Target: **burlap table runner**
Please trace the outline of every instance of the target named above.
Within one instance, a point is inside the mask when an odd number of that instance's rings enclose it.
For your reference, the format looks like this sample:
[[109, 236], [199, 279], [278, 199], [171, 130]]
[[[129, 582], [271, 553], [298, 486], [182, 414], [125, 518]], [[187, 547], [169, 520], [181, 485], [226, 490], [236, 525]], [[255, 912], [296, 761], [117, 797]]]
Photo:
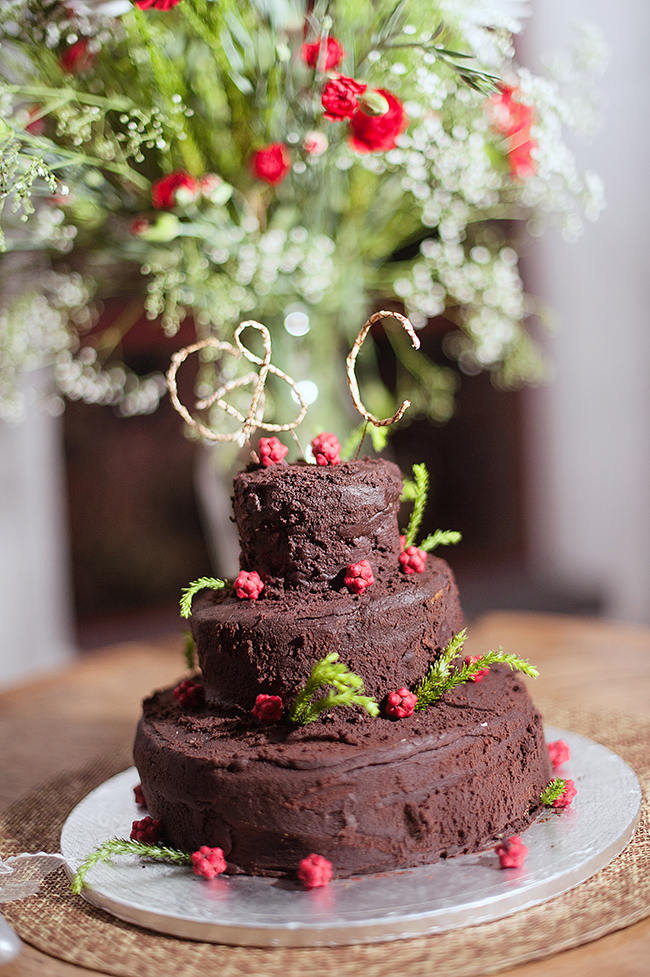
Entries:
[[[438, 971], [449, 977], [462, 977], [490, 973], [582, 944], [650, 916], [650, 761], [648, 757], [650, 721], [573, 712], [569, 716], [554, 710], [553, 723], [594, 738], [622, 756], [634, 768], [642, 784], [644, 797], [641, 821], [629, 846], [615, 861], [585, 883], [551, 901], [501, 920], [437, 935], [392, 943], [340, 948], [288, 949], [260, 949], [231, 947], [192, 942], [155, 934], [115, 919], [71, 894], [62, 869], [47, 878], [38, 895], [2, 907], [22, 939], [50, 955], [90, 969], [128, 977], [154, 977], [173, 972], [176, 977], [201, 977], [218, 971], [221, 977], [248, 977], [252, 973], [272, 977], [308, 973], [314, 977], [355, 977], [361, 969], [371, 977], [393, 977], [398, 961], [400, 974], [428, 974]], [[70, 809], [91, 789], [130, 763], [129, 756], [117, 756], [56, 779], [13, 805], [0, 821], [0, 852], [4, 855], [34, 850], [58, 851], [60, 829]]]

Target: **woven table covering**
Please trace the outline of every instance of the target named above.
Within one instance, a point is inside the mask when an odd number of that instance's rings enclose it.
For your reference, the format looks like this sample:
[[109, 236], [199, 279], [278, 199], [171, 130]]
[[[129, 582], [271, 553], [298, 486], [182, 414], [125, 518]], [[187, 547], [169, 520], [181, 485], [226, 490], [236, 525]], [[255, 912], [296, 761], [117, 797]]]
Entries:
[[[273, 977], [308, 972], [315, 977], [355, 975], [363, 968], [365, 977], [394, 977], [397, 960], [401, 974], [440, 973], [454, 977], [492, 973], [591, 941], [650, 916], [650, 762], [648, 755], [650, 720], [555, 709], [547, 719], [553, 724], [586, 735], [621, 755], [635, 771], [644, 790], [641, 817], [631, 843], [610, 865], [574, 889], [550, 901], [497, 921], [434, 935], [389, 943], [332, 948], [242, 948], [187, 941], [157, 934], [117, 920], [72, 894], [62, 868], [45, 879], [38, 894], [3, 906], [3, 912], [23, 940], [51, 956], [101, 972], [132, 977], [155, 977], [172, 972], [178, 977], [200, 977], [217, 972], [223, 977], [248, 977], [252, 973]], [[133, 762], [128, 754], [103, 759], [56, 778], [13, 804], [0, 819], [0, 856], [29, 851], [58, 851], [60, 830], [70, 810], [92, 789]]]

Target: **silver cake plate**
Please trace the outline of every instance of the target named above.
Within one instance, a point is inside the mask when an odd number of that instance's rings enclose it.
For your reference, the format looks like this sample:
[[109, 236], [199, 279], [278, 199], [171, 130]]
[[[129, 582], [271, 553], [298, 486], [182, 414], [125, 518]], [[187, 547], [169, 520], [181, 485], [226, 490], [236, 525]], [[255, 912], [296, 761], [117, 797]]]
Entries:
[[[547, 740], [562, 738], [569, 743], [572, 758], [557, 774], [574, 779], [578, 793], [570, 809], [546, 812], [523, 836], [529, 851], [523, 868], [502, 870], [493, 850], [458, 857], [418, 868], [336, 880], [327, 887], [306, 891], [290, 880], [240, 876], [202, 880], [185, 867], [153, 863], [123, 856], [110, 863], [96, 865], [88, 874], [83, 894], [89, 902], [130, 923], [185, 939], [245, 946], [331, 946], [386, 941], [434, 933], [495, 920], [557, 896], [589, 878], [619, 854], [631, 838], [640, 813], [641, 789], [634, 772], [621, 758], [603, 746], [578, 735], [547, 726]], [[76, 806], [64, 824], [60, 846], [71, 877], [90, 851], [111, 837], [126, 837], [132, 821], [143, 814], [133, 801], [132, 788], [139, 782], [137, 771], [133, 767], [103, 783]]]

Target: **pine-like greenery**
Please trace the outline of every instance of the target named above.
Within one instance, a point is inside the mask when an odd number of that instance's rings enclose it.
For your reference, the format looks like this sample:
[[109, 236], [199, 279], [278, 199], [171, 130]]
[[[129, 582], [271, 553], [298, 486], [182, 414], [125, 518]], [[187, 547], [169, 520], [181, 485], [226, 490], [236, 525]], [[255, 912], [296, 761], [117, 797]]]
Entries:
[[71, 888], [74, 893], [78, 894], [82, 891], [87, 873], [98, 863], [109, 861], [116, 855], [127, 854], [134, 854], [140, 857], [176, 864], [191, 864], [191, 855], [163, 845], [149, 845], [136, 841], [116, 838], [106, 842], [96, 849], [86, 858], [77, 871], [71, 883]]
[[[338, 652], [332, 652], [313, 666], [311, 673], [304, 687], [299, 693], [293, 703], [289, 712], [289, 719], [296, 724], [305, 725], [316, 720], [321, 713], [342, 706], [358, 706], [364, 709], [373, 717], [379, 715], [379, 706], [374, 698], [363, 695], [363, 679], [351, 671], [344, 663], [339, 662]], [[332, 686], [335, 690], [316, 698], [318, 690]]]
[[[420, 463], [412, 465], [412, 470], [414, 478], [415, 492], [413, 499], [413, 508], [410, 517], [406, 535], [405, 548], [414, 544], [423, 517], [427, 502], [429, 481], [428, 471], [424, 463]], [[409, 492], [412, 491], [409, 487]]]
[[462, 539], [462, 535], [459, 531], [438, 530], [423, 539], [419, 544], [419, 548], [427, 552], [431, 552], [439, 546], [457, 545]]
[[540, 794], [540, 802], [546, 806], [552, 806], [553, 802], [559, 798], [563, 793], [566, 786], [566, 779], [558, 778], [553, 778]]
[[191, 631], [187, 630], [184, 636], [184, 654], [186, 665], [189, 671], [193, 671], [196, 665], [196, 646]]
[[227, 586], [227, 582], [218, 578], [206, 577], [202, 577], [190, 583], [190, 584], [182, 590], [180, 601], [180, 611], [181, 615], [184, 619], [188, 619], [191, 615], [192, 611], [192, 602], [194, 597], [200, 590], [205, 589], [219, 590]]

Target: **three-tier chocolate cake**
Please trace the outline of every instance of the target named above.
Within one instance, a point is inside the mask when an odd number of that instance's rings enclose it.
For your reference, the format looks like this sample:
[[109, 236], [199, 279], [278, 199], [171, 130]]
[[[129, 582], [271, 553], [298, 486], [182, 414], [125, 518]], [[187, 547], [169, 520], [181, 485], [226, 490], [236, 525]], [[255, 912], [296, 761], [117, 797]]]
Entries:
[[[481, 680], [463, 682], [428, 708], [397, 719], [386, 712], [387, 695], [415, 687], [463, 625], [456, 582], [447, 563], [429, 554], [421, 572], [404, 572], [398, 523], [402, 479], [398, 467], [385, 460], [364, 460], [328, 465], [279, 463], [242, 472], [234, 482], [234, 512], [241, 539], [241, 569], [258, 574], [264, 588], [251, 599], [241, 598], [230, 586], [195, 597], [190, 620], [201, 672], [202, 694], [178, 699], [169, 688], [146, 700], [133, 751], [149, 813], [160, 822], [168, 843], [190, 852], [204, 845], [222, 847], [230, 873], [293, 875], [300, 860], [314, 851], [331, 861], [337, 877], [423, 864], [458, 853], [474, 851], [526, 827], [538, 813], [540, 793], [552, 775], [540, 719], [518, 673], [494, 666]], [[364, 681], [364, 692], [380, 705], [379, 716], [354, 707], [326, 710], [306, 726], [290, 721], [290, 706], [307, 681], [315, 664], [332, 652]], [[357, 593], [345, 582], [347, 570], [365, 560], [372, 569], [373, 583]], [[259, 696], [280, 704], [275, 723], [262, 722], [255, 707]]]

